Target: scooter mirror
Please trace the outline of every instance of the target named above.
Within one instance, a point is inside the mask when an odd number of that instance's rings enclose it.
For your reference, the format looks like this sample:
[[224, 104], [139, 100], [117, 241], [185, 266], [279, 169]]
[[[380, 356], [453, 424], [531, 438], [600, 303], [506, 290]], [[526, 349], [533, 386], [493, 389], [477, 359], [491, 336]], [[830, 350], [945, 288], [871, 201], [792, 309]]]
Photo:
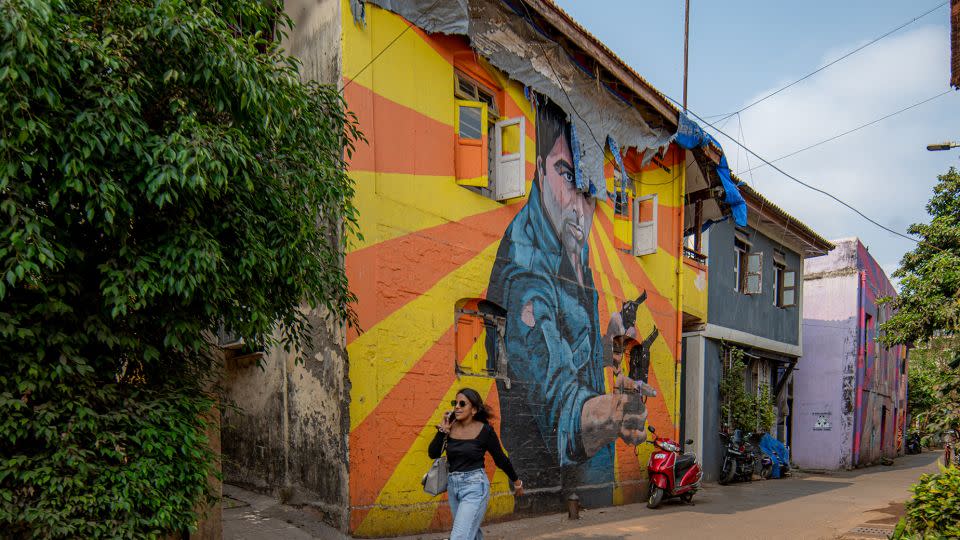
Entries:
[[688, 439], [683, 443], [689, 445], [694, 443], [694, 440], [692, 439]]
[[653, 426], [649, 424], [647, 428], [650, 433], [655, 433], [655, 430]]

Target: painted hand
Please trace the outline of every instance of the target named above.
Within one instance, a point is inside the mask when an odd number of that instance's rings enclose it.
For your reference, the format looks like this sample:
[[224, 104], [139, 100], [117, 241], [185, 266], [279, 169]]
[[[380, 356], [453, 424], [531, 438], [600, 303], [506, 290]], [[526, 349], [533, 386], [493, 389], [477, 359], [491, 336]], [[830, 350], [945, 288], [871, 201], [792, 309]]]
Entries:
[[646, 408], [639, 393], [622, 396], [625, 400], [623, 415], [620, 427], [619, 436], [625, 443], [632, 445], [637, 445], [643, 443], [646, 439], [646, 434], [645, 430], [647, 415]]

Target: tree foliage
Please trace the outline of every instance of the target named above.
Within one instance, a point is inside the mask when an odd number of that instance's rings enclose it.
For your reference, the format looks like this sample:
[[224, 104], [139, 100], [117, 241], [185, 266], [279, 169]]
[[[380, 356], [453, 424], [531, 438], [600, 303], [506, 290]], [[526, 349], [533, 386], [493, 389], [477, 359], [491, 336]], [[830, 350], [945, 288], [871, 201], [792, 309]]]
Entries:
[[908, 407], [914, 428], [926, 437], [938, 434], [946, 430], [960, 427], [960, 336], [943, 336], [932, 338], [910, 352], [908, 379]]
[[769, 385], [761, 384], [758, 392], [754, 393], [746, 391], [745, 376], [747, 367], [743, 359], [744, 351], [736, 347], [730, 347], [728, 362], [720, 382], [721, 412], [722, 421], [727, 424], [728, 429], [738, 429], [749, 432], [766, 432], [770, 430], [776, 420]]
[[960, 328], [960, 173], [952, 166], [947, 173], [939, 176], [931, 198], [926, 209], [931, 218], [930, 223], [912, 224], [908, 231], [921, 239], [915, 249], [905, 254], [893, 276], [899, 278], [901, 290], [898, 296], [888, 300], [895, 310], [894, 315], [881, 326], [880, 341], [886, 344], [906, 344], [923, 341], [937, 334], [956, 334]]
[[359, 134], [336, 88], [301, 82], [299, 68], [269, 36], [290, 23], [267, 2], [186, 0], [0, 0], [0, 407], [0, 528], [5, 536], [62, 538], [155, 537], [193, 525], [198, 504], [207, 500], [214, 457], [207, 447], [205, 414], [215, 402], [209, 385], [213, 352], [208, 336], [224, 325], [262, 347], [302, 345], [311, 335], [302, 301], [339, 319], [353, 320], [340, 247], [357, 228], [352, 186], [343, 164]]

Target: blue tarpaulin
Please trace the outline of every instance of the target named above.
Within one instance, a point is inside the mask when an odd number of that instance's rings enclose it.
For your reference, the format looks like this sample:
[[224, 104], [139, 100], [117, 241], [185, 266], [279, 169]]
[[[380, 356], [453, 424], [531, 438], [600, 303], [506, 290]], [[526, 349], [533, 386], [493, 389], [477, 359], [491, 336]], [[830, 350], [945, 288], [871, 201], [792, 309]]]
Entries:
[[716, 171], [721, 180], [725, 193], [725, 201], [730, 207], [736, 224], [740, 226], [747, 226], [747, 212], [746, 203], [732, 178], [725, 155], [722, 151], [722, 147], [713, 136], [707, 133], [685, 114], [680, 114], [678, 130], [674, 139], [678, 145], [686, 149], [692, 149], [712, 144], [721, 149], [720, 163], [716, 166]]
[[575, 124], [571, 121], [570, 126], [571, 149], [573, 161], [575, 182], [576, 188], [581, 191], [586, 191], [587, 182], [582, 169], [581, 162], [581, 146], [578, 133]]
[[768, 434], [764, 434], [760, 441], [759, 446], [764, 453], [772, 459], [772, 478], [780, 478], [782, 466], [788, 465], [789, 461], [789, 452], [785, 445], [775, 438]]
[[626, 185], [629, 177], [627, 175], [623, 162], [619, 147], [613, 137], [607, 135], [607, 144], [614, 157], [615, 162], [620, 171], [621, 175], [620, 190], [621, 200], [626, 202]]

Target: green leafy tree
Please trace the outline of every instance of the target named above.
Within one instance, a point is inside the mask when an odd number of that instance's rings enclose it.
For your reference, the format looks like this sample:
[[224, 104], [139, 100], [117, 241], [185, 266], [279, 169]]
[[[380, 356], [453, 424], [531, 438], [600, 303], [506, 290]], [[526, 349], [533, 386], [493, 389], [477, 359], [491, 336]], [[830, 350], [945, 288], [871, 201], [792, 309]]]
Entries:
[[919, 350], [913, 352], [911, 362], [917, 362], [917, 369], [911, 368], [908, 380], [913, 415], [924, 422], [924, 428], [931, 431], [957, 427], [960, 420], [960, 379], [957, 375], [960, 364], [960, 340], [956, 339], [960, 329], [960, 173], [952, 166], [947, 173], [939, 176], [926, 210], [931, 217], [930, 222], [910, 225], [909, 232], [921, 239], [915, 249], [905, 254], [893, 276], [900, 278], [901, 289], [898, 297], [883, 299], [894, 308], [894, 315], [880, 327], [879, 341], [884, 344], [917, 344]]
[[905, 254], [893, 276], [899, 278], [901, 290], [898, 296], [888, 300], [896, 312], [881, 326], [880, 341], [886, 345], [920, 343], [936, 335], [956, 334], [960, 326], [960, 173], [952, 166], [947, 173], [940, 176], [926, 209], [931, 218], [930, 223], [912, 224], [907, 231], [921, 239], [915, 249]]
[[931, 338], [910, 352], [908, 379], [908, 409], [911, 415], [913, 428], [925, 436], [933, 435], [960, 424], [960, 388], [957, 383], [960, 379], [960, 361], [957, 357], [960, 346], [960, 336], [942, 336]]
[[216, 463], [205, 438], [206, 414], [213, 407], [211, 334], [225, 325], [258, 346], [297, 347], [310, 338], [304, 303], [340, 320], [353, 320], [341, 246], [356, 227], [352, 185], [344, 167], [358, 133], [336, 88], [301, 82], [298, 64], [280, 51], [276, 38], [290, 22], [268, 2], [184, 0], [0, 0], [0, 441], [0, 536], [60, 538], [155, 537], [190, 527], [211, 495], [208, 479]]

